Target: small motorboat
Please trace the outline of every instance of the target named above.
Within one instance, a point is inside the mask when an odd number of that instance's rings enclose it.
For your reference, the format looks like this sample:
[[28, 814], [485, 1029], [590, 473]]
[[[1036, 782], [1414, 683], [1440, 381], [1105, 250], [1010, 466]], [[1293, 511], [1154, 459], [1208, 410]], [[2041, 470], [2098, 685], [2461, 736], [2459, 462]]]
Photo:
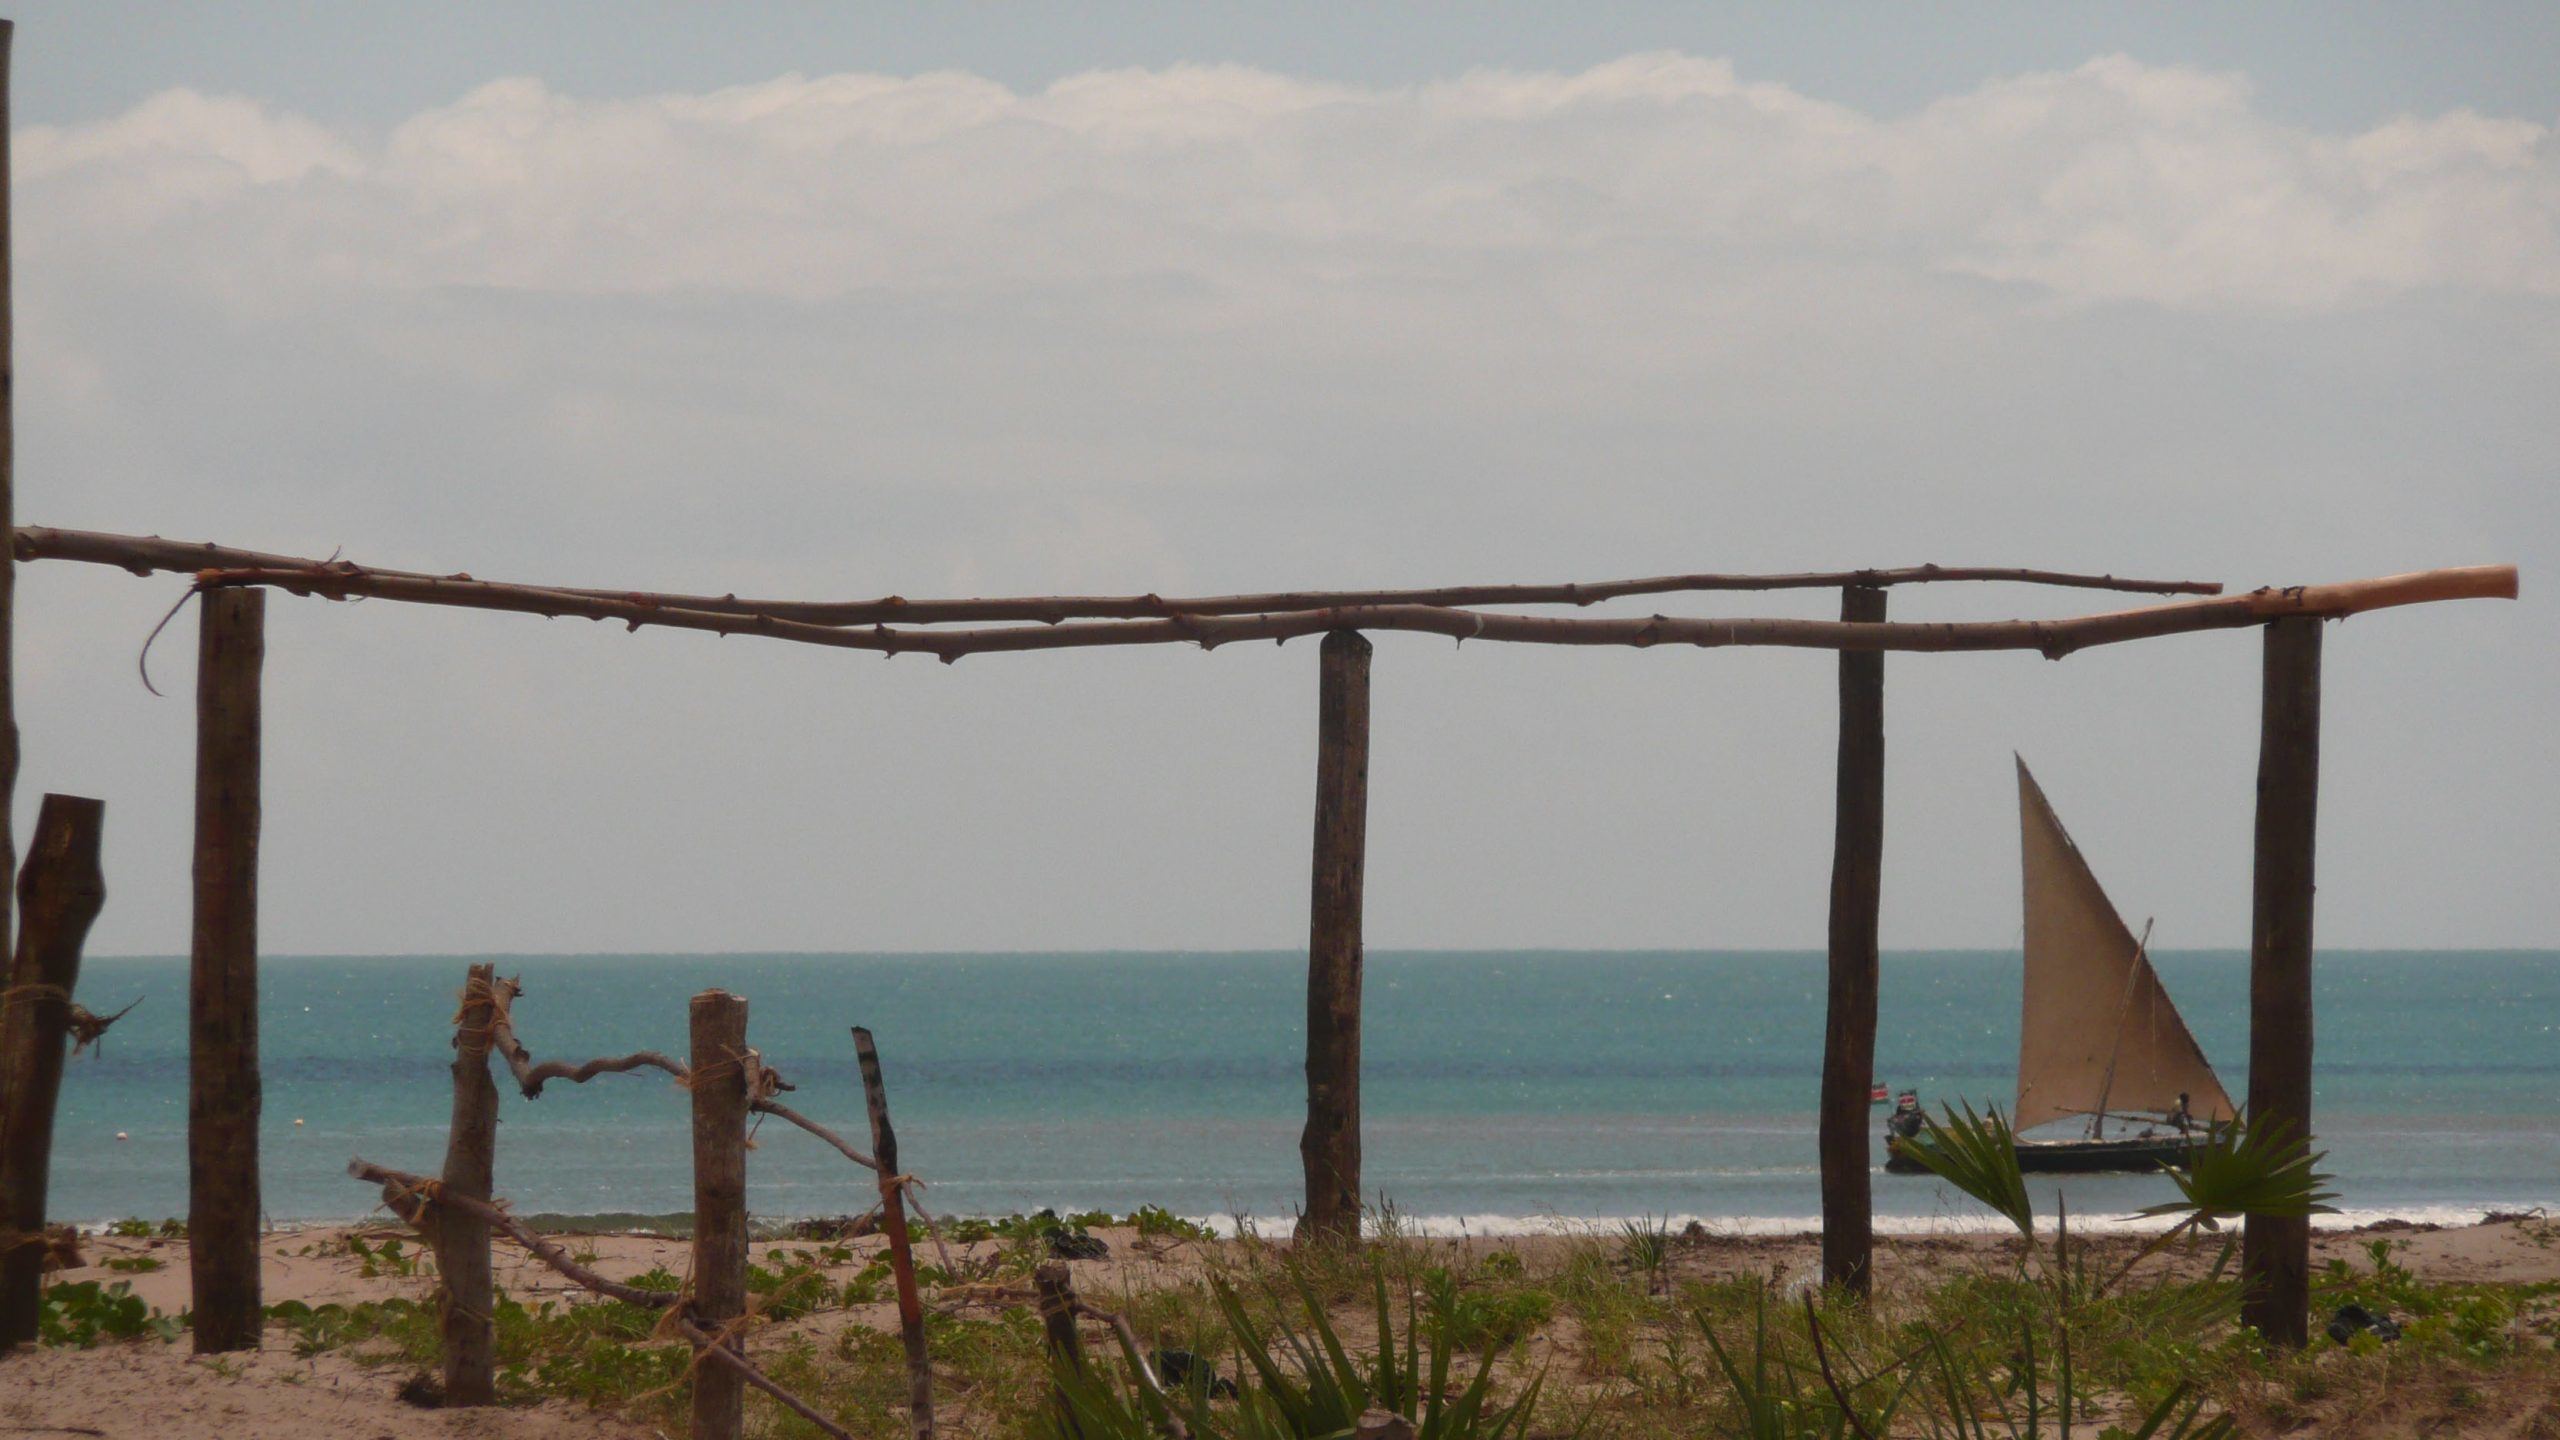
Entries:
[[[2019, 1139], [2015, 1145], [2022, 1172], [2146, 1171], [2183, 1166], [2189, 1148], [2237, 1111], [2147, 958], [2147, 943], [2128, 929], [2021, 759], [2017, 768], [2020, 791], [2025, 924], [2022, 1020], [2017, 1092], [2011, 1122], [2018, 1132], [2077, 1116], [2089, 1117], [2085, 1135], [2064, 1139]], [[1888, 1122], [1886, 1170], [1899, 1174], [1932, 1173], [1910, 1150], [1925, 1143], [1917, 1093], [1906, 1092]]]

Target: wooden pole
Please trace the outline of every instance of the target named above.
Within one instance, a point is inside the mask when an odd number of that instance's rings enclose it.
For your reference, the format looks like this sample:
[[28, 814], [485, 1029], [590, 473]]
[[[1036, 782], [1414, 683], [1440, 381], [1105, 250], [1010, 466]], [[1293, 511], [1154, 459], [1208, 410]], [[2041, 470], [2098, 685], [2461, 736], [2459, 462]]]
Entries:
[[885, 1086], [873, 1036], [865, 1027], [854, 1027], [852, 1033], [865, 1089], [877, 1163], [883, 1230], [888, 1240], [908, 1375], [911, 1431], [916, 1440], [931, 1440], [935, 1429], [930, 1366], [921, 1301], [905, 1212], [904, 1189], [908, 1179], [899, 1168], [896, 1138], [886, 1106]]
[[[0, 18], [0, 532], [12, 536], [11, 556], [0, 560], [0, 878], [13, 873], [16, 867], [14, 835], [14, 790], [19, 768], [19, 737], [14, 706], [14, 338], [11, 190], [12, 116], [10, 78], [15, 21]], [[0, 882], [0, 951], [8, 950], [11, 934], [11, 907], [7, 884]]]
[[[1061, 1259], [1039, 1263], [1034, 1274], [1037, 1309], [1044, 1327], [1046, 1350], [1054, 1366], [1070, 1372], [1081, 1372], [1085, 1363], [1077, 1319], [1077, 1302], [1069, 1264]], [[1063, 1391], [1052, 1390], [1063, 1416], [1066, 1399]]]
[[1356, 1242], [1361, 1226], [1361, 1003], [1364, 960], [1362, 934], [1372, 644], [1355, 630], [1328, 633], [1321, 647], [1306, 1036], [1307, 1117], [1301, 1140], [1306, 1205], [1296, 1228], [1299, 1238]]
[[44, 798], [18, 887], [20, 932], [0, 1014], [0, 1347], [35, 1341], [39, 1328], [50, 1151], [82, 946], [106, 896], [99, 861], [103, 801], [48, 793]]
[[261, 1090], [258, 1060], [256, 899], [260, 821], [260, 675], [263, 658], [263, 605], [254, 594], [204, 594], [199, 663], [193, 935], [190, 1003], [189, 1214], [194, 1350], [201, 1354], [257, 1347], [263, 1322], [258, 1246], [261, 1211], [258, 1155]]
[[[742, 1356], [744, 1346], [734, 1334], [725, 1334], [745, 1311], [748, 1256], [745, 1139], [748, 1105], [746, 1073], [748, 1005], [743, 998], [715, 989], [699, 993], [690, 1001], [690, 1084], [695, 1202], [692, 1316], [720, 1344]], [[742, 1425], [743, 1382], [731, 1367], [703, 1363], [693, 1369], [692, 1440], [738, 1440]]]
[[[1878, 982], [1878, 939], [1884, 774], [1883, 655], [1874, 651], [1843, 651], [1838, 658], [1839, 702], [1835, 835], [1829, 926], [1829, 970], [1825, 1057], [1820, 1096], [1820, 1136], [1824, 1283], [1862, 1297], [1872, 1290], [1872, 1249], [1870, 1120]], [[1887, 599], [1882, 589], [1854, 587], [1843, 590], [1842, 619], [1855, 624], [1883, 621]]]
[[[2314, 856], [2315, 852], [2320, 708], [2321, 620], [2291, 617], [2265, 626], [2261, 734], [2254, 859], [2248, 1116], [2252, 1126], [2276, 1125], [2305, 1145], [2312, 1135]], [[2309, 1220], [2249, 1215], [2243, 1224], [2243, 1320], [2278, 1348], [2299, 1348], [2308, 1332]]]
[[[441, 1318], [445, 1404], [452, 1407], [494, 1404], [494, 1283], [490, 1227], [469, 1210], [442, 1207], [435, 1212], [433, 1234], [445, 1301]], [[496, 1007], [494, 964], [470, 965], [456, 1024], [451, 1121], [441, 1182], [446, 1192], [486, 1201], [493, 1195], [498, 1093], [490, 1069]]]

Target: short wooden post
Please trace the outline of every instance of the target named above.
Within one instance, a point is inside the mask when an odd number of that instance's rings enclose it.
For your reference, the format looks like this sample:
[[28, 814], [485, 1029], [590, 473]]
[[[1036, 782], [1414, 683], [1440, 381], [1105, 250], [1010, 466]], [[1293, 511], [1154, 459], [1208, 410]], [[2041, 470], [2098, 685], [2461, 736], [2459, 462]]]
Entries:
[[1371, 644], [1357, 631], [1328, 633], [1321, 646], [1316, 798], [1314, 818], [1306, 1045], [1307, 1117], [1301, 1141], [1306, 1203], [1295, 1232], [1302, 1239], [1357, 1241], [1362, 1217], [1360, 1081], [1366, 792], [1369, 764]]
[[[690, 1005], [690, 1077], [695, 1205], [692, 1318], [721, 1344], [742, 1354], [744, 1347], [736, 1336], [723, 1334], [745, 1311], [748, 1260], [745, 1139], [749, 1105], [745, 1070], [748, 1005], [743, 998], [715, 989], [694, 995]], [[738, 1440], [742, 1426], [743, 1381], [732, 1367], [704, 1362], [693, 1369], [692, 1440]]]
[[263, 658], [263, 590], [211, 589], [201, 597], [193, 933], [190, 1005], [189, 1214], [194, 1350], [201, 1354], [257, 1347], [263, 1323], [258, 1247], [261, 1212], [259, 1168], [261, 1093], [258, 1054], [256, 902], [260, 821], [260, 680]]
[[[2314, 854], [2316, 834], [2322, 621], [2294, 616], [2265, 626], [2261, 740], [2255, 825], [2248, 1114], [2252, 1126], [2277, 1125], [2306, 1145], [2312, 1132]], [[2299, 1348], [2308, 1335], [2309, 1220], [2250, 1215], [2243, 1222], [2243, 1321], [2280, 1348]]]
[[0, 1248], [0, 1347], [35, 1341], [39, 1330], [50, 1151], [82, 947], [88, 930], [104, 904], [105, 889], [99, 862], [103, 801], [48, 793], [44, 798], [18, 887], [20, 927], [16, 952], [7, 977], [8, 999], [0, 1005]]
[[[445, 1300], [441, 1319], [445, 1405], [452, 1407], [494, 1404], [494, 1286], [490, 1226], [477, 1215], [458, 1207], [438, 1207], [433, 1214], [434, 1241]], [[456, 1024], [451, 1121], [441, 1182], [446, 1192], [484, 1201], [492, 1199], [499, 1096], [489, 1069], [495, 1006], [495, 965], [474, 963], [469, 969]]]
[[[1064, 1260], [1049, 1260], [1037, 1265], [1034, 1276], [1037, 1309], [1043, 1324], [1047, 1352], [1054, 1368], [1068, 1372], [1082, 1372], [1084, 1359], [1076, 1311], [1077, 1298], [1073, 1288], [1071, 1268]], [[1065, 1401], [1062, 1391], [1056, 1396], [1062, 1407]]]
[[931, 1440], [935, 1427], [930, 1366], [921, 1301], [904, 1207], [905, 1178], [898, 1165], [896, 1136], [888, 1115], [883, 1078], [873, 1036], [866, 1028], [854, 1027], [852, 1033], [865, 1089], [878, 1174], [883, 1232], [888, 1242], [908, 1375], [910, 1427], [915, 1440]]
[[[1824, 1283], [1855, 1295], [1866, 1296], [1872, 1287], [1871, 1112], [1879, 966], [1878, 951], [1884, 779], [1883, 652], [1843, 650], [1838, 655], [1839, 719], [1836, 788], [1835, 847], [1831, 884], [1826, 1044], [1819, 1105]], [[1843, 590], [1843, 622], [1881, 622], [1886, 616], [1886, 595], [1880, 587], [1851, 587]]]

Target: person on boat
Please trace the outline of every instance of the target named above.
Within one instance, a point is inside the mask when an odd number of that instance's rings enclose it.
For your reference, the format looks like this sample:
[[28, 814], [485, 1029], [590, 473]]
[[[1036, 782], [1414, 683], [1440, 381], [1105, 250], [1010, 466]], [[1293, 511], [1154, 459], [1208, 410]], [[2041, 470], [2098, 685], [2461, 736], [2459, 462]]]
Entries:
[[1924, 1120], [1916, 1090], [1903, 1092], [1897, 1097], [1896, 1108], [1888, 1120], [1888, 1129], [1891, 1135], [1904, 1139], [1915, 1139], [1923, 1132]]
[[2183, 1135], [2191, 1130], [2192, 1122], [2188, 1093], [2183, 1091], [2178, 1093], [2176, 1106], [2165, 1116], [2166, 1123], [2174, 1126]]

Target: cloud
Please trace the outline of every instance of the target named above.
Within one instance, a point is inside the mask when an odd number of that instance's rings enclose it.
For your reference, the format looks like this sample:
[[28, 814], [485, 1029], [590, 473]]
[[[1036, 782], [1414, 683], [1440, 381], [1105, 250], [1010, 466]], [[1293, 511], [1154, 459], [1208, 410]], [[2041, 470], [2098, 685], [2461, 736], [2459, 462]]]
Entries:
[[142, 224], [272, 228], [280, 271], [379, 286], [481, 286], [591, 294], [701, 290], [794, 298], [1153, 282], [1161, 304], [1195, 318], [1276, 303], [1302, 287], [1429, 281], [1499, 256], [1635, 248], [1727, 261], [1775, 250], [1858, 258], [2027, 286], [2057, 301], [2324, 310], [2428, 288], [2560, 294], [2560, 152], [2545, 125], [2461, 113], [2398, 120], [2359, 135], [2314, 134], [2259, 115], [2242, 78], [2115, 59], [1993, 82], [1901, 118], [1878, 118], [1738, 77], [1728, 62], [1665, 54], [1632, 57], [1571, 75], [1488, 72], [1403, 89], [1352, 89], [1233, 66], [1090, 72], [1026, 94], [968, 75], [790, 77], [704, 94], [582, 101], [525, 78], [490, 83], [368, 142], [244, 100], [171, 92], [111, 121], [21, 135], [33, 243], [54, 254]]
[[[706, 93], [601, 100], [503, 78], [376, 134], [335, 130], [253, 99], [170, 92], [106, 122], [18, 134], [20, 517], [552, 582], [809, 595], [1238, 590], [1949, 561], [2295, 582], [2490, 559], [2526, 565], [2526, 603], [2375, 616], [2338, 632], [2323, 806], [2324, 941], [2547, 944], [2560, 902], [2539, 877], [2560, 810], [2544, 729], [2560, 694], [2535, 578], [2560, 560], [2560, 179], [2547, 126], [2457, 111], [2332, 134], [2271, 121], [2239, 77], [2107, 58], [1872, 116], [1683, 55], [1638, 55], [1573, 74], [1505, 72], [1370, 89], [1233, 67], [1095, 71], [1026, 94], [969, 74], [793, 76]], [[280, 601], [272, 621], [266, 942], [278, 950], [1288, 944], [1302, 935], [1311, 657], [1302, 647], [992, 659], [948, 668], [501, 617]], [[1799, 655], [1559, 654], [1381, 639], [1370, 912], [1377, 944], [1798, 945], [1819, 941], [1828, 836], [1830, 669]], [[2128, 905], [2156, 905], [2178, 945], [2244, 937], [2255, 654], [2240, 636], [2072, 659], [1897, 660], [1887, 943], [2000, 943], [2015, 930], [2007, 751], [2033, 757]], [[25, 781], [113, 799], [104, 951], [184, 948], [187, 707], [142, 696], [130, 661], [175, 583], [42, 565], [21, 576]], [[1944, 590], [1894, 598], [1897, 617], [2060, 613], [2088, 597]], [[1682, 602], [1699, 613], [1813, 613], [1819, 596]], [[185, 695], [183, 625], [153, 657], [164, 688]]]

